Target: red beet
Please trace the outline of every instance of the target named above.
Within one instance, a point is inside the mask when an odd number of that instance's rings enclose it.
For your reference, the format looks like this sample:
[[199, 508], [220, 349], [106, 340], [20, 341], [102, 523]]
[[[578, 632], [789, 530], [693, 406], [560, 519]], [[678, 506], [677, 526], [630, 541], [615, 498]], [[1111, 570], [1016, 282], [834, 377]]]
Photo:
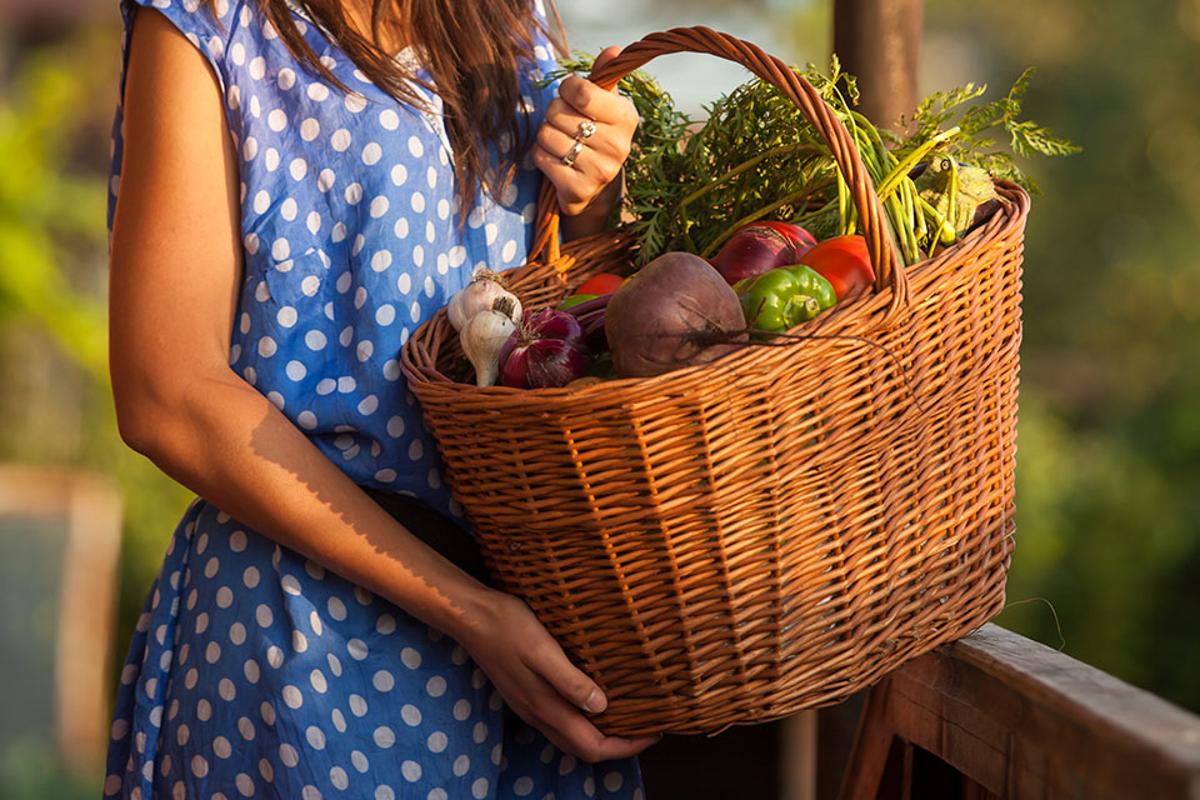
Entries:
[[682, 367], [712, 361], [736, 348], [735, 342], [745, 339], [746, 323], [740, 301], [730, 285], [705, 259], [688, 253], [672, 252], [661, 256], [644, 267], [614, 293], [606, 308], [605, 329], [617, 374], [622, 377], [646, 377], [660, 374]]

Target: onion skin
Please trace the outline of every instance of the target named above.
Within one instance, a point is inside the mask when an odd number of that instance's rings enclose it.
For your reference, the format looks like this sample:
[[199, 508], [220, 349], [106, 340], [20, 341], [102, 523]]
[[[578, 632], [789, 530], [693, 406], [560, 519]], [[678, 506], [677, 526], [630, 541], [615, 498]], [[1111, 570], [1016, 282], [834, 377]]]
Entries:
[[515, 388], [558, 388], [586, 375], [589, 364], [589, 354], [583, 342], [583, 330], [578, 320], [568, 312], [546, 308], [526, 317], [525, 323], [511, 335], [502, 347], [499, 355], [501, 384]]
[[738, 342], [746, 341], [746, 322], [740, 300], [730, 285], [705, 259], [688, 253], [674, 252], [665, 254], [644, 267], [614, 294], [606, 309], [606, 337], [612, 352], [615, 370], [620, 377], [650, 377], [687, 366], [710, 362], [735, 349]]
[[755, 277], [772, 269], [802, 262], [803, 255], [816, 244], [816, 239], [802, 227], [778, 221], [759, 221], [743, 226], [725, 243], [710, 263], [731, 285], [742, 279]]

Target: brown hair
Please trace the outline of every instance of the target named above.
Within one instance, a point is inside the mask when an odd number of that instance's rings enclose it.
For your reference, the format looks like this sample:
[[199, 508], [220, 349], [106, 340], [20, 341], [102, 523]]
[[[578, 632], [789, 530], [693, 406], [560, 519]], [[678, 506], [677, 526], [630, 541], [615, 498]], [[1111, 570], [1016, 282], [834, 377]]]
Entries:
[[[561, 52], [565, 52], [562, 24], [553, 0], [545, 0], [549, 26], [535, 14], [534, 0], [371, 0], [370, 38], [357, 31], [346, 12], [346, 0], [294, 0], [304, 13], [325, 29], [352, 61], [376, 86], [398, 100], [420, 107], [425, 103], [409, 82], [440, 96], [446, 129], [454, 148], [454, 167], [462, 220], [473, 204], [477, 184], [497, 198], [511, 179], [518, 158], [530, 142], [528, 111], [521, 102], [518, 75], [534, 65], [535, 35], [547, 36]], [[256, 0], [260, 13], [269, 20], [295, 58], [345, 93], [351, 91], [323, 64], [295, 26], [288, 0]], [[383, 48], [388, 34], [392, 41], [413, 46], [432, 79], [423, 81]], [[488, 145], [495, 145], [499, 158], [495, 175], [488, 157]]]

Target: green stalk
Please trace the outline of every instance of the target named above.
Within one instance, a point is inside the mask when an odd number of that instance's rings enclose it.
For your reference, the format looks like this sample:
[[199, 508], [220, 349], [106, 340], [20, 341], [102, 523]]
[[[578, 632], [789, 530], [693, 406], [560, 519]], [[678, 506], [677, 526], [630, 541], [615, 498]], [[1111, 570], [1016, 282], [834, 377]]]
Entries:
[[961, 130], [957, 127], [954, 127], [929, 140], [914, 150], [894, 167], [877, 189], [881, 199], [890, 194], [904, 177], [938, 144], [950, 138]]
[[810, 150], [814, 152], [820, 152], [818, 147], [802, 143], [792, 143], [794, 144], [781, 145], [764, 152], [735, 166], [703, 186], [684, 197], [680, 202], [680, 210], [685, 210], [688, 205], [703, 197], [717, 187], [753, 168], [766, 159], [777, 155], [781, 155], [802, 150]]

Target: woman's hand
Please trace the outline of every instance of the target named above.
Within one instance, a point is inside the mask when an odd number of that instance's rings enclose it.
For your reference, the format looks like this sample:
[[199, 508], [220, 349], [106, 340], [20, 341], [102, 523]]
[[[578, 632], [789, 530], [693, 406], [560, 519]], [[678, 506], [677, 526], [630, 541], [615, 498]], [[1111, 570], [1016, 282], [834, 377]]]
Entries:
[[456, 637], [490, 679], [509, 707], [528, 723], [542, 731], [556, 747], [587, 762], [610, 760], [633, 756], [657, 741], [659, 737], [622, 738], [603, 735], [581, 712], [598, 713], [606, 709], [607, 701], [599, 687], [569, 661], [561, 648], [523, 602], [512, 595], [494, 592], [477, 617]]
[[[537, 137], [533, 161], [555, 187], [562, 212], [567, 217], [586, 217], [585, 227], [601, 230], [621, 193], [620, 178], [623, 165], [630, 152], [633, 135], [639, 120], [632, 102], [614, 91], [606, 91], [586, 79], [570, 75], [561, 82], [558, 98], [552, 101]], [[610, 46], [596, 58], [594, 70], [620, 53], [620, 48]]]

